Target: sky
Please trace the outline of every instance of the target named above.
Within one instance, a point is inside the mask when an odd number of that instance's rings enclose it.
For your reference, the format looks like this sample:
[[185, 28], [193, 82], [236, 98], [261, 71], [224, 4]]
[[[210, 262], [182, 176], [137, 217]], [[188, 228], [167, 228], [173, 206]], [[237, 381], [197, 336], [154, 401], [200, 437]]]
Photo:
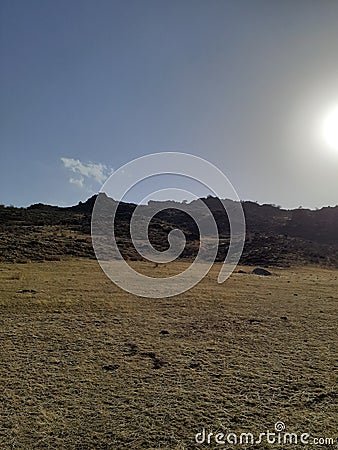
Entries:
[[183, 152], [202, 157], [218, 167], [229, 179], [241, 199], [281, 205], [286, 208], [307, 207], [313, 208], [338, 204], [338, 125], [338, 119], [331, 126], [331, 147], [323, 134], [325, 120], [338, 106], [338, 2], [333, 0], [210, 0], [5, 0], [0, 1], [0, 149], [0, 204], [23, 206], [40, 202], [64, 206], [75, 204], [98, 192], [108, 176], [120, 167], [138, 157], [157, 152]]

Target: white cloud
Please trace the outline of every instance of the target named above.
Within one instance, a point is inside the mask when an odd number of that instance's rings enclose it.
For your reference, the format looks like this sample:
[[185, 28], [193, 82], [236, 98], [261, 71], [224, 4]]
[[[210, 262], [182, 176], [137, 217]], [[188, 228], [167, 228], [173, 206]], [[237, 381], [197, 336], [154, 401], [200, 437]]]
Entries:
[[84, 177], [80, 176], [82, 177], [76, 178], [72, 178], [72, 176], [69, 180], [70, 183], [78, 186], [79, 187], [84, 187]]
[[97, 183], [102, 184], [106, 179], [114, 170], [101, 163], [96, 163], [90, 162], [84, 163], [77, 159], [69, 158], [65, 157], [61, 157], [61, 160], [65, 168], [69, 170], [77, 176], [75, 177], [70, 177], [69, 182], [82, 188], [85, 187], [86, 182], [94, 181]]

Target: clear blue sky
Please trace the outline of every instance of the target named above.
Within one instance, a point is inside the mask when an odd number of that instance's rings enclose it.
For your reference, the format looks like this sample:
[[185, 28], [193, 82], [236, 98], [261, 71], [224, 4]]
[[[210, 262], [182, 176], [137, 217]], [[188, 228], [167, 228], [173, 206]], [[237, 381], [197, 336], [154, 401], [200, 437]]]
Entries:
[[334, 205], [338, 203], [338, 151], [329, 150], [320, 135], [321, 121], [338, 103], [338, 2], [327, 0], [265, 0], [122, 0], [2, 0], [0, 8], [1, 161], [0, 202], [5, 204], [26, 205], [37, 202], [67, 205], [83, 200], [99, 189], [106, 174], [138, 156], [161, 151], [181, 151], [204, 157], [224, 171], [242, 198], [279, 204], [285, 207]]

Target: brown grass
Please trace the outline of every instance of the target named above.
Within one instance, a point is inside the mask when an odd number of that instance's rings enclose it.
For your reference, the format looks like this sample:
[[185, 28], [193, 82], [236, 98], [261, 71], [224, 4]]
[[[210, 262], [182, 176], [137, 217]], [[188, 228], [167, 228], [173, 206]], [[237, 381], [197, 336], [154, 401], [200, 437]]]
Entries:
[[[307, 432], [316, 437], [337, 437], [337, 284], [338, 272], [314, 268], [272, 270], [276, 276], [266, 277], [235, 273], [223, 284], [217, 284], [217, 264], [199, 285], [185, 294], [167, 299], [143, 299], [125, 293], [106, 278], [96, 262], [87, 260], [0, 265], [1, 297], [1, 398], [0, 449], [182, 449], [205, 448], [282, 448], [262, 444], [255, 446], [197, 446], [193, 437], [204, 427], [210, 431], [225, 430], [258, 434], [274, 427], [275, 422], [282, 419], [290, 432]], [[163, 268], [146, 263], [134, 262], [134, 266], [150, 273], [163, 270], [166, 274], [184, 264]], [[290, 448], [313, 448], [313, 446], [290, 446]], [[325, 445], [316, 448], [333, 448]]]

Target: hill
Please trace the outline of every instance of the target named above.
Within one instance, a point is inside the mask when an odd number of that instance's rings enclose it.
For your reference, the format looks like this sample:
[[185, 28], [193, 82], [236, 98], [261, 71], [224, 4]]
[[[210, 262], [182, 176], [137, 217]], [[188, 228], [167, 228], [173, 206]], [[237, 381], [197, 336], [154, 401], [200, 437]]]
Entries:
[[[242, 203], [246, 221], [246, 241], [240, 263], [249, 265], [284, 266], [308, 264], [338, 267], [338, 207], [325, 207], [316, 211], [305, 209], [286, 210], [274, 205], [261, 205], [248, 201]], [[71, 257], [95, 258], [90, 235], [92, 210], [97, 196], [95, 195], [86, 201], [70, 207], [62, 207], [39, 204], [32, 205], [27, 208], [19, 208], [11, 206], [0, 206], [0, 262], [19, 262], [67, 259]], [[201, 202], [179, 203], [174, 201], [160, 202], [150, 201], [148, 205], [139, 206], [140, 214], [145, 218], [151, 216], [157, 207], [162, 210], [151, 219], [149, 230], [150, 241], [156, 249], [163, 251], [169, 247], [167, 236], [171, 230], [178, 228], [185, 234], [187, 243], [181, 255], [181, 259], [193, 259], [197, 252], [199, 243], [199, 230], [189, 214], [201, 207]], [[141, 260], [131, 241], [129, 229], [130, 219], [137, 205], [123, 202], [119, 204], [104, 194], [100, 194], [108, 205], [118, 206], [116, 214], [115, 233], [120, 250], [125, 258], [131, 260]], [[219, 242], [217, 260], [223, 260], [227, 252], [229, 241], [229, 223], [223, 209], [233, 207], [234, 201], [208, 197], [201, 200], [212, 212], [216, 222], [220, 238]]]

